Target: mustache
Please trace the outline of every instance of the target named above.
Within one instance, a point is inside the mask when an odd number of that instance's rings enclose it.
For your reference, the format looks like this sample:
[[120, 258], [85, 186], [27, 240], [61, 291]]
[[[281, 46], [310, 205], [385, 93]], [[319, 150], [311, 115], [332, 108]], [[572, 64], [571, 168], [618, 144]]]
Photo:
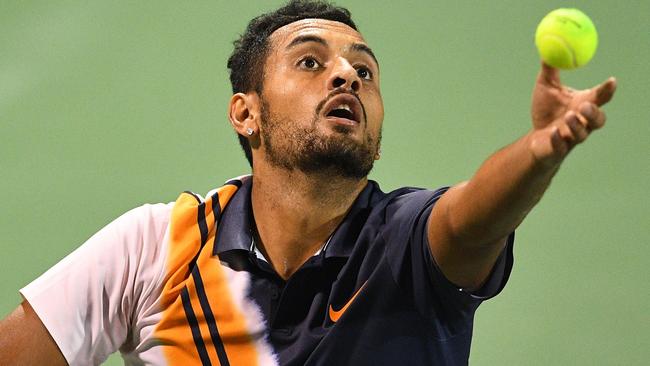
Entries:
[[347, 89], [339, 87], [331, 91], [325, 99], [320, 102], [317, 106], [316, 111], [316, 116], [320, 115], [324, 106], [329, 100], [338, 95], [343, 94], [348, 94], [354, 96], [357, 100], [361, 106], [362, 111], [364, 120], [364, 122], [367, 121], [366, 109], [358, 94], [352, 90]]

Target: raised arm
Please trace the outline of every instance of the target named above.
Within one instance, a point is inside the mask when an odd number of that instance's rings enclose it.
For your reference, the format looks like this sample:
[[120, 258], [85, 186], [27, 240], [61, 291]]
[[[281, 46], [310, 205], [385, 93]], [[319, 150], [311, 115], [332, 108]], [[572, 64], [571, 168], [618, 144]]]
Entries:
[[454, 186], [442, 196], [431, 212], [428, 230], [429, 241], [432, 253], [438, 265], [447, 278], [458, 286], [471, 290], [478, 289], [486, 279], [505, 243], [505, 239], [522, 221], [527, 214], [541, 198], [564, 159], [574, 146], [586, 140], [591, 132], [602, 127], [605, 122], [605, 114], [600, 108], [611, 99], [617, 87], [614, 77], [591, 89], [576, 91], [561, 84], [558, 70], [543, 64], [533, 92], [532, 107], [533, 128], [524, 136], [489, 157], [470, 180]]
[[6, 318], [0, 321], [0, 365], [38, 365], [63, 366], [68, 364], [51, 336], [28, 302], [26, 300]]

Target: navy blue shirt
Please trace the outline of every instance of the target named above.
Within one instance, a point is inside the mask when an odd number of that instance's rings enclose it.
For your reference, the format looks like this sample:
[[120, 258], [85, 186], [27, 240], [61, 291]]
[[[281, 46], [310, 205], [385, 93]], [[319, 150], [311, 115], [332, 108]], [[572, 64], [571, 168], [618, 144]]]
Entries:
[[253, 220], [250, 198], [252, 179], [246, 178], [223, 211], [213, 253], [218, 255], [223, 264], [236, 271], [248, 271], [251, 277], [250, 296], [262, 310], [268, 330], [268, 338], [283, 365], [467, 365], [469, 356], [474, 313], [481, 302], [499, 293], [507, 281], [513, 262], [512, 252], [514, 233], [509, 236], [507, 243], [484, 286], [473, 293], [460, 289], [447, 280], [437, 267], [429, 249], [427, 233], [427, 221], [432, 208], [445, 189], [432, 191], [415, 188], [401, 188], [389, 193], [382, 192], [376, 182], [370, 181], [358, 197], [344, 220], [336, 230], [327, 246], [317, 255], [310, 259], [286, 281], [279, 277], [267, 262], [257, 257], [251, 245]]

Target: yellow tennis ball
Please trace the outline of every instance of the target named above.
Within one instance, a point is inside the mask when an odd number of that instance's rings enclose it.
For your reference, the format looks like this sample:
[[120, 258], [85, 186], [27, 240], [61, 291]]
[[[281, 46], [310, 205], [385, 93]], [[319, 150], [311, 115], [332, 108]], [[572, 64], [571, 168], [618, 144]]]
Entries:
[[564, 69], [572, 69], [585, 65], [593, 56], [596, 50], [598, 42], [598, 37], [596, 29], [590, 18], [578, 9], [561, 8], [552, 11], [542, 19], [537, 28], [535, 36], [535, 42], [541, 58], [545, 63], [553, 67]]

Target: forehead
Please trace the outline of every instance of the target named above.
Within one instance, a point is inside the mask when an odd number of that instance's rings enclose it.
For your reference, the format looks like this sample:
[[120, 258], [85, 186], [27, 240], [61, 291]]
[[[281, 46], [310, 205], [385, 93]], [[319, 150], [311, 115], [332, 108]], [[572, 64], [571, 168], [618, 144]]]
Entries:
[[279, 28], [271, 34], [270, 39], [273, 45], [281, 47], [288, 44], [296, 37], [306, 35], [317, 35], [322, 38], [328, 40], [338, 40], [353, 43], [360, 43], [365, 44], [365, 41], [360, 33], [349, 26], [340, 22], [322, 19], [302, 19]]

